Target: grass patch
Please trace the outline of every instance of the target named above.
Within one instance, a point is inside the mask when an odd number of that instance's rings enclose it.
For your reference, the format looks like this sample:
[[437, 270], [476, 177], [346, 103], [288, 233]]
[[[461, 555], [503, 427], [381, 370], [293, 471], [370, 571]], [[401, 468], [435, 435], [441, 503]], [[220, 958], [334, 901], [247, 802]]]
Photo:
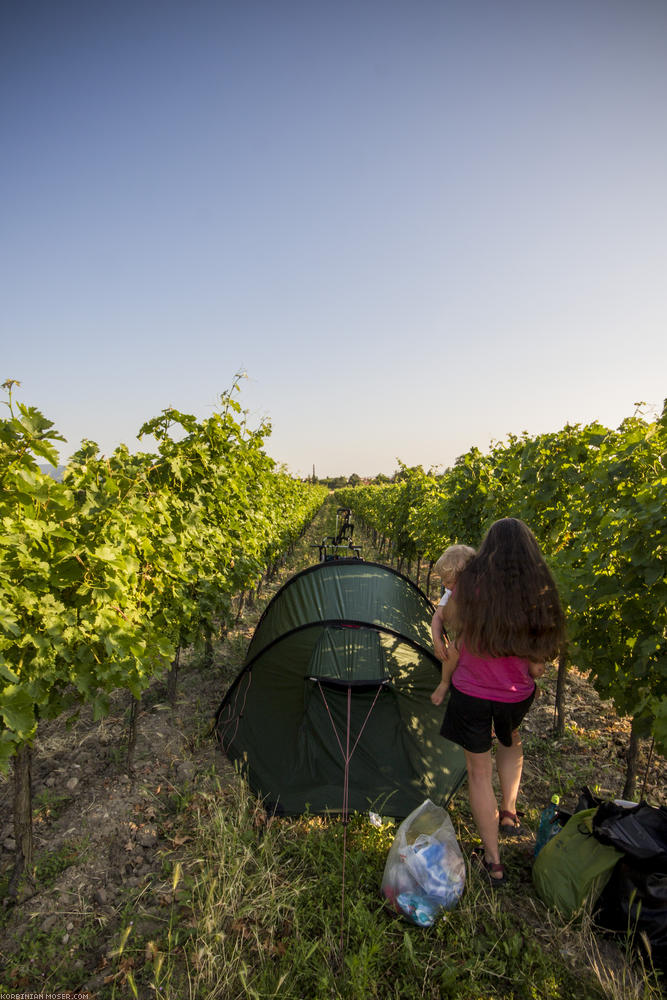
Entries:
[[492, 890], [471, 871], [460, 905], [430, 930], [413, 927], [385, 907], [378, 891], [386, 857], [396, 831], [391, 822], [374, 828], [365, 816], [354, 815], [347, 828], [344, 896], [342, 892], [344, 829], [340, 821], [306, 816], [291, 820], [268, 818], [242, 783], [235, 788], [199, 797], [196, 817], [192, 815], [193, 849], [187, 861], [174, 867], [169, 895], [170, 918], [159, 941], [132, 941], [129, 931], [117, 961], [132, 959], [131, 991], [146, 989], [162, 1000], [224, 1000], [277, 997], [343, 1000], [403, 998], [540, 1000], [609, 998], [655, 1000], [660, 994], [650, 981], [622, 963], [615, 969], [601, 953], [586, 916], [564, 926], [519, 884], [527, 878], [519, 863], [514, 866], [516, 883], [501, 891]]
[[34, 991], [37, 983], [44, 992], [60, 990], [58, 984], [65, 983], [75, 984], [81, 979], [83, 964], [82, 957], [86, 952], [94, 950], [99, 934], [99, 928], [93, 916], [78, 922], [71, 932], [66, 930], [67, 920], [63, 917], [51, 930], [31, 929], [30, 933], [22, 934], [17, 949], [9, 956], [2, 956], [4, 969], [0, 976], [0, 996], [10, 993]]
[[71, 801], [71, 796], [55, 792], [50, 789], [45, 789], [35, 796], [33, 804], [33, 822], [36, 827], [40, 824], [54, 822], [64, 811]]
[[[63, 843], [57, 850], [45, 851], [34, 857], [34, 862], [31, 872], [30, 881], [37, 891], [48, 890], [54, 886], [60, 875], [70, 867], [80, 862], [88, 845], [88, 838], [77, 838]], [[0, 876], [0, 915], [7, 919], [0, 919], [0, 926], [5, 926], [9, 921], [9, 915], [12, 909], [8, 905], [8, 894], [11, 871]], [[25, 872], [21, 876], [19, 887], [26, 885], [27, 876]]]
[[43, 889], [49, 889], [54, 885], [60, 875], [67, 869], [79, 861], [87, 845], [87, 840], [79, 838], [75, 840], [64, 842], [58, 850], [44, 853], [37, 858], [34, 868], [34, 880]]

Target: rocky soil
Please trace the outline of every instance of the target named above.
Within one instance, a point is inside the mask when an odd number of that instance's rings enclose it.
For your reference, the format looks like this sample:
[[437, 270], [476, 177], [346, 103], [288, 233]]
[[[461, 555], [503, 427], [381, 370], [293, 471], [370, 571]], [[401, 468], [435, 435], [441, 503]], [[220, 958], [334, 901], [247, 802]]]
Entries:
[[[160, 934], [164, 920], [164, 902], [170, 895], [170, 882], [162, 876], [165, 859], [174, 858], [188, 838], [182, 806], [202, 788], [236, 779], [233, 771], [209, 734], [212, 718], [230, 680], [229, 649], [219, 651], [213, 668], [200, 669], [194, 653], [183, 671], [174, 709], [167, 703], [165, 684], [155, 684], [144, 696], [138, 718], [133, 774], [127, 774], [128, 697], [118, 696], [107, 718], [95, 724], [85, 711], [71, 726], [65, 717], [42, 727], [33, 752], [34, 846], [35, 879], [23, 881], [17, 905], [4, 911], [0, 933], [0, 964], [9, 970], [0, 987], [29, 990], [45, 987], [96, 992], [108, 978], [107, 969], [120, 926], [132, 918], [140, 935]], [[14, 843], [10, 780], [0, 782], [0, 878], [6, 882], [13, 865]], [[50, 949], [68, 971], [67, 983], [58, 974], [50, 984], [32, 980], [25, 967], [41, 968], [41, 949]], [[30, 940], [35, 953], [30, 959]]]

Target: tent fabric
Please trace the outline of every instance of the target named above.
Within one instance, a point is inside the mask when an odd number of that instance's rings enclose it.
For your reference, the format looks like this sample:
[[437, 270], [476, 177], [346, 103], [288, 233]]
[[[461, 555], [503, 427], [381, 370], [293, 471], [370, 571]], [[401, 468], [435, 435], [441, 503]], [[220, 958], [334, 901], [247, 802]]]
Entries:
[[345, 761], [349, 760], [348, 809], [362, 812], [369, 809], [399, 817], [406, 816], [427, 798], [444, 806], [466, 775], [463, 751], [439, 736], [443, 710], [432, 705], [429, 697], [440, 675], [440, 664], [432, 652], [430, 628], [433, 607], [421, 590], [405, 577], [389, 567], [354, 559], [321, 562], [290, 579], [267, 606], [248, 648], [245, 663], [218, 710], [215, 728], [223, 751], [244, 770], [252, 788], [271, 807], [288, 814], [340, 812], [344, 807]]
[[431, 644], [430, 625], [432, 606], [424, 594], [407, 578], [385, 566], [356, 559], [345, 559], [316, 564], [291, 578], [268, 605], [259, 623], [249, 649], [249, 657], [256, 656], [268, 643], [309, 622], [358, 622], [392, 631], [430, 651]]

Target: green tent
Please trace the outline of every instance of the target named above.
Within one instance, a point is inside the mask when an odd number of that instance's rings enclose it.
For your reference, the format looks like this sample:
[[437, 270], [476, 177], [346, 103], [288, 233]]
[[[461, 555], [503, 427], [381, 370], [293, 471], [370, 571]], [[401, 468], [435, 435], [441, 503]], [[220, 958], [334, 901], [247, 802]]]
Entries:
[[433, 607], [417, 585], [389, 567], [354, 558], [320, 562], [291, 578], [276, 594], [263, 613], [250, 644], [243, 667], [218, 709], [215, 728], [222, 748], [229, 758], [240, 763], [253, 790], [273, 809], [286, 814], [361, 811], [373, 810], [397, 817], [405, 816], [426, 799], [445, 805], [466, 774], [463, 752], [438, 734], [444, 710], [433, 706], [429, 697], [439, 679], [440, 665], [433, 653], [430, 630]]

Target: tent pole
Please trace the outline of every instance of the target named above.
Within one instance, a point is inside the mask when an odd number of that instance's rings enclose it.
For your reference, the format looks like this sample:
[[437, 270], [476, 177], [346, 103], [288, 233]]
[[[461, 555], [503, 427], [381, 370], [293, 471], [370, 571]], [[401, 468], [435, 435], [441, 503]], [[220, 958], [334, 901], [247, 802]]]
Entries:
[[342, 819], [343, 823], [343, 848], [342, 871], [341, 910], [340, 935], [340, 959], [342, 963], [344, 951], [344, 914], [345, 892], [348, 814], [349, 796], [350, 737], [351, 721], [351, 685], [347, 686], [347, 711], [346, 746], [344, 776], [343, 805]]
[[310, 678], [316, 681], [344, 762], [343, 793], [342, 815], [343, 827], [343, 848], [342, 873], [340, 942], [339, 943], [341, 962], [343, 958], [344, 940], [344, 915], [347, 837], [347, 831], [349, 808], [349, 778], [350, 762], [376, 703], [383, 686], [383, 681], [379, 682], [374, 698], [354, 744], [350, 750], [351, 732], [351, 705], [352, 685], [348, 683], [347, 688], [347, 705], [346, 746], [344, 750], [321, 683], [318, 678]]

